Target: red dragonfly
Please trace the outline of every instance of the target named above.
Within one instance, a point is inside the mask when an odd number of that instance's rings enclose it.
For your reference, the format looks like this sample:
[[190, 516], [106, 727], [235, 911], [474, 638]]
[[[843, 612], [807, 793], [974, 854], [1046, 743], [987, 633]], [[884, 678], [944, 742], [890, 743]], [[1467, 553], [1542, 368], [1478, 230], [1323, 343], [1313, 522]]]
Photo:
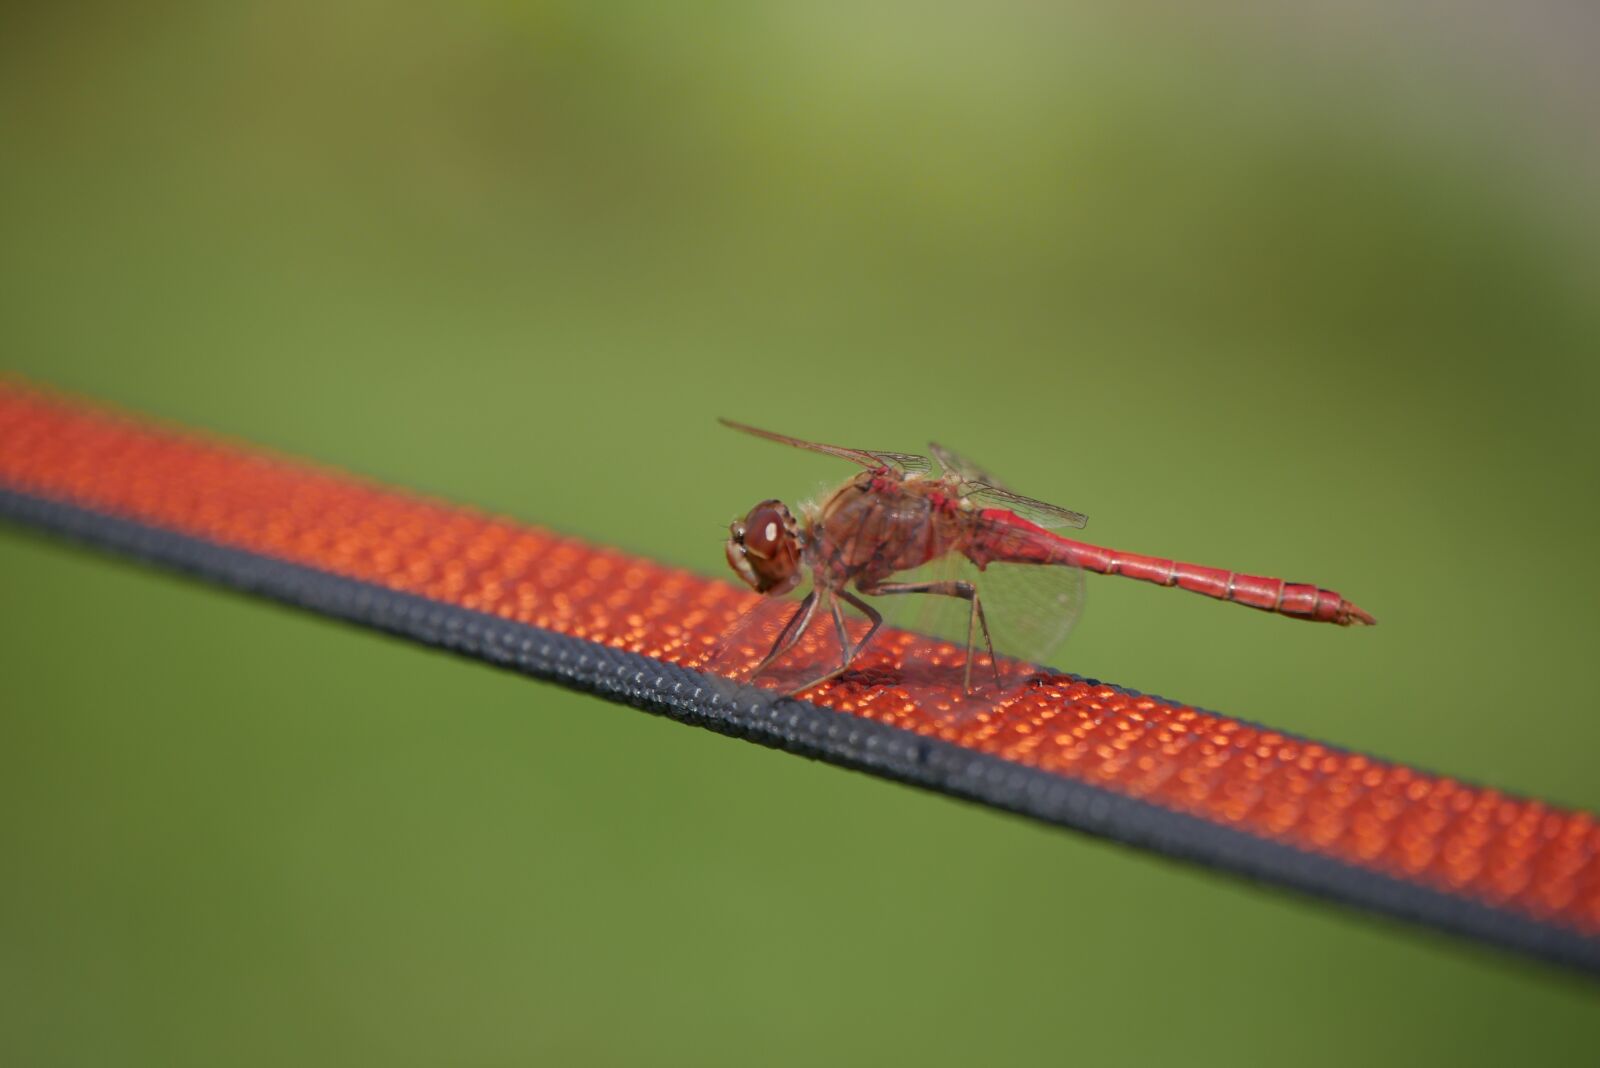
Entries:
[[[752, 678], [794, 649], [820, 612], [833, 619], [840, 659], [789, 690], [798, 693], [846, 671], [882, 626], [883, 614], [859, 596], [922, 594], [966, 600], [966, 653], [963, 684], [969, 694], [975, 638], [981, 633], [999, 687], [998, 665], [978, 581], [939, 576], [930, 581], [896, 581], [896, 577], [934, 563], [967, 561], [983, 574], [994, 563], [1036, 565], [1030, 584], [1049, 584], [1037, 566], [1044, 565], [1063, 591], [1043, 600], [1061, 615], [1075, 614], [1076, 597], [1068, 591], [1084, 571], [1133, 578], [1295, 618], [1344, 626], [1374, 624], [1374, 618], [1335, 592], [1318, 587], [1103, 548], [1057, 535], [1050, 528], [1082, 528], [1088, 520], [1082, 514], [1013, 493], [971, 462], [933, 442], [932, 456], [854, 449], [797, 439], [724, 419], [724, 426], [776, 442], [849, 460], [865, 469], [796, 518], [780, 500], [763, 500], [731, 526], [725, 554], [735, 573], [758, 593], [778, 598], [794, 590], [809, 573], [813, 586], [786, 621]], [[861, 611], [871, 625], [859, 638], [852, 637], [841, 605]], [[1046, 628], [1063, 637], [1071, 618], [1056, 620]]]

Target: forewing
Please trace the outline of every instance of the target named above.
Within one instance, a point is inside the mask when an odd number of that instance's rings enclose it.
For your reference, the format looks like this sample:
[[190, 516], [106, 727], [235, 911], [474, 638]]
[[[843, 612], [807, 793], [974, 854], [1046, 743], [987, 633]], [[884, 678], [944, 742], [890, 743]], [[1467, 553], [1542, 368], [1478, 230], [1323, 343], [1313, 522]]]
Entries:
[[932, 472], [933, 464], [928, 458], [920, 455], [883, 451], [861, 450], [800, 439], [757, 428], [721, 417], [720, 422], [727, 427], [771, 441], [848, 460], [867, 468], [893, 467], [906, 474], [928, 475]]

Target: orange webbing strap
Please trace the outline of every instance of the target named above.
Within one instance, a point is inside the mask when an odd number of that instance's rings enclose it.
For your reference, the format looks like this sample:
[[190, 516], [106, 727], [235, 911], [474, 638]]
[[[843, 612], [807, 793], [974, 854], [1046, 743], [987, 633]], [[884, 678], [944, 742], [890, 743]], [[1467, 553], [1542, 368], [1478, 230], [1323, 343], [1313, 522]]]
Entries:
[[1391, 763], [1177, 703], [1068, 675], [1050, 676], [980, 713], [949, 714], [960, 698], [897, 671], [925, 639], [896, 632], [873, 644], [853, 671], [794, 700], [696, 671], [722, 632], [751, 605], [751, 595], [728, 584], [537, 528], [372, 484], [345, 474], [138, 420], [12, 381], [0, 381], [0, 515], [215, 581], [573, 686], [698, 725], [1448, 930], [1588, 970], [1600, 972], [1600, 828], [1594, 816]]

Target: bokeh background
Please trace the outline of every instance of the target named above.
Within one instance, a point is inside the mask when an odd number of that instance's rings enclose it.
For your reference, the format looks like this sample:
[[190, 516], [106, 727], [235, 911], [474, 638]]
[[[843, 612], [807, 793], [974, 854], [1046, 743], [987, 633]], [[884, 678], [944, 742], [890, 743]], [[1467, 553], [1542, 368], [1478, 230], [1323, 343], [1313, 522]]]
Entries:
[[[0, 20], [0, 366], [74, 391], [718, 573], [725, 524], [762, 496], [802, 497], [842, 470], [719, 429], [718, 413], [825, 440], [912, 451], [933, 435], [997, 469], [1022, 490], [1086, 511], [1103, 543], [1333, 585], [1382, 620], [1362, 633], [1304, 626], [1133, 583], [1097, 579], [1062, 667], [1568, 804], [1600, 808], [1600, 718], [1593, 695], [1600, 265], [1598, 16], [1584, 3], [1206, 5], [876, 4], [279, 3], [8, 5]], [[1009, 1063], [1574, 1063], [1600, 1039], [1594, 987], [1541, 966], [753, 747], [7, 530], [0, 532], [0, 1054], [7, 1064]]]

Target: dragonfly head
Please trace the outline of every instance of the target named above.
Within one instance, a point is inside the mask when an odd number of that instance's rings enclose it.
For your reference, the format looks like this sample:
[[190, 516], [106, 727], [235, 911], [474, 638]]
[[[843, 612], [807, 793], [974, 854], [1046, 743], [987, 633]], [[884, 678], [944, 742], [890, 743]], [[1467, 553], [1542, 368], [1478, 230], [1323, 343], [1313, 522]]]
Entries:
[[801, 579], [801, 541], [796, 521], [786, 506], [778, 500], [766, 500], [755, 506], [744, 519], [731, 524], [726, 553], [729, 564], [740, 578], [759, 593], [781, 595], [793, 589]]

